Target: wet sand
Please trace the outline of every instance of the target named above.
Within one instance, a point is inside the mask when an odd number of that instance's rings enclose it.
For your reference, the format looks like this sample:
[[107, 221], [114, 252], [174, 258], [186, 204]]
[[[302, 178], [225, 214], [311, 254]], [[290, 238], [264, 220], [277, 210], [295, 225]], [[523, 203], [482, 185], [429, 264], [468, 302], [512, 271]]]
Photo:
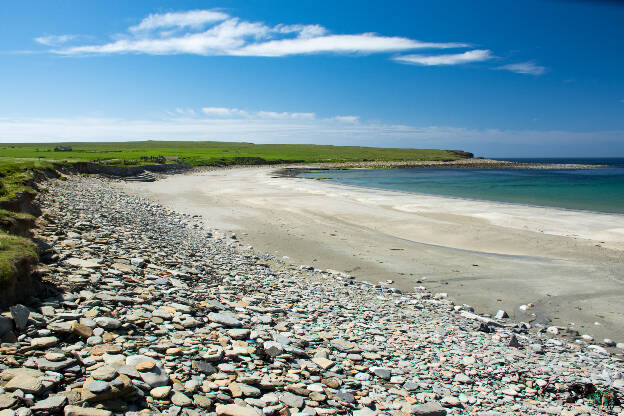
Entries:
[[[334, 269], [346, 272], [361, 280], [376, 281], [394, 280], [393, 286], [406, 291], [422, 284], [436, 292], [445, 292], [457, 302], [472, 305], [477, 312], [495, 314], [498, 309], [504, 309], [515, 319], [574, 328], [580, 332], [624, 343], [624, 216], [423, 195], [336, 185], [316, 180], [274, 176], [275, 166], [219, 170], [171, 176], [153, 183], [124, 183], [119, 186], [133, 193], [150, 198], [172, 209], [194, 215], [201, 215], [207, 226], [228, 233], [236, 233], [239, 240], [254, 247], [255, 251], [287, 257], [292, 264]], [[536, 305], [524, 314], [517, 307], [528, 303]]]

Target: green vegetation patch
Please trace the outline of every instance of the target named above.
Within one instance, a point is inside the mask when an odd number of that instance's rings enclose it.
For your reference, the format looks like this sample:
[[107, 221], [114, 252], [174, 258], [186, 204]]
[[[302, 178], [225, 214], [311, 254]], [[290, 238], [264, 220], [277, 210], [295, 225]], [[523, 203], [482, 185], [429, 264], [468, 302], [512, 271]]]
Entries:
[[17, 213], [12, 211], [8, 211], [3, 209], [0, 209], [0, 222], [5, 221], [13, 221], [11, 220], [20, 221], [34, 221], [35, 219], [36, 218], [32, 215], [27, 213]]
[[383, 161], [448, 161], [462, 159], [462, 155], [445, 150], [429, 149], [379, 148], [369, 147], [295, 144], [257, 144], [241, 142], [219, 142], [205, 141], [201, 142], [181, 141], [139, 141], [133, 142], [80, 143], [26, 144], [0, 144], [0, 152], [3, 156], [27, 163], [56, 163], [93, 162], [108, 165], [129, 165], [152, 164], [156, 161], [168, 163], [186, 163], [193, 166], [213, 166], [241, 164], [293, 163]]
[[37, 170], [52, 167], [52, 163], [27, 160], [23, 160], [6, 157], [0, 157], [0, 201], [5, 201], [13, 199], [20, 193], [26, 192], [30, 193], [35, 192], [30, 185]]
[[4, 233], [0, 233], [0, 286], [5, 286], [11, 282], [15, 275], [19, 270], [19, 265], [25, 262], [32, 264], [38, 260], [36, 245], [28, 239], [10, 235]]

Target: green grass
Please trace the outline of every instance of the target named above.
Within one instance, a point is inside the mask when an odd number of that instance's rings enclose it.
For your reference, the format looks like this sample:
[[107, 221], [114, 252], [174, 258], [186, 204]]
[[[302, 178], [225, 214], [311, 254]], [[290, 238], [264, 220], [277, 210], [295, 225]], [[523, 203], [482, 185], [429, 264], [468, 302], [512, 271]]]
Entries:
[[[197, 166], [204, 166], [238, 164], [310, 162], [340, 162], [373, 161], [455, 160], [463, 158], [446, 150], [423, 149], [373, 148], [369, 147], [314, 145], [272, 144], [257, 145], [252, 143], [226, 142], [189, 142], [144, 141], [140, 142], [24, 144], [0, 144], [0, 153], [6, 158], [16, 158], [25, 163], [42, 163], [49, 162], [56, 163], [88, 161], [114, 165], [154, 163], [140, 160], [142, 156], [178, 156], [179, 162]], [[71, 152], [55, 152], [54, 148], [59, 145], [73, 147]]]
[[29, 184], [32, 179], [36, 170], [52, 167], [52, 164], [46, 161], [41, 162], [37, 161], [14, 159], [15, 158], [0, 157], [0, 202], [13, 199], [21, 192], [35, 192]]
[[10, 235], [4, 233], [0, 233], [0, 286], [3, 286], [11, 282], [17, 271], [16, 267], [20, 262], [25, 261], [33, 263], [37, 261], [38, 257], [35, 244], [28, 239]]
[[32, 215], [27, 213], [18, 213], [11, 211], [0, 209], [0, 224], [4, 221], [10, 221], [14, 220], [21, 221], [32, 221], [36, 218]]

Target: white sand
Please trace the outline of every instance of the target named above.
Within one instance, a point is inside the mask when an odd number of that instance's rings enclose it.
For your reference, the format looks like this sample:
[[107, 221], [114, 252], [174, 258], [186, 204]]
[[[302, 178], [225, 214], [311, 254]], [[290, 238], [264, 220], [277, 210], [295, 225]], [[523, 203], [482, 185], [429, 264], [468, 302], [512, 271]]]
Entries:
[[576, 327], [579, 332], [605, 336], [624, 342], [624, 245], [624, 216], [431, 196], [343, 186], [315, 180], [273, 177], [274, 167], [232, 169], [172, 176], [153, 183], [129, 183], [121, 186], [178, 211], [202, 215], [208, 227], [236, 233], [243, 242], [253, 245], [256, 250], [288, 257], [293, 264], [304, 264], [347, 271], [360, 279], [382, 281], [391, 278], [400, 289], [409, 290], [420, 282], [436, 291], [445, 292], [460, 302], [471, 304], [480, 312], [495, 313], [500, 307], [520, 319], [532, 319], [517, 310], [521, 304], [534, 303], [538, 320], [547, 315], [556, 325]]

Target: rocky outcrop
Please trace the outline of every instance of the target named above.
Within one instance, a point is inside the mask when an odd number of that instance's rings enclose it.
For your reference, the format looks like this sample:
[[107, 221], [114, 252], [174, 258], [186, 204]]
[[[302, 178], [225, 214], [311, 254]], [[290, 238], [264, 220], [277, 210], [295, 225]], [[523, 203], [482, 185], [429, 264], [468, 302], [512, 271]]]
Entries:
[[473, 153], [460, 150], [447, 150], [448, 152], [460, 157], [469, 159], [474, 158], [474, 154]]

